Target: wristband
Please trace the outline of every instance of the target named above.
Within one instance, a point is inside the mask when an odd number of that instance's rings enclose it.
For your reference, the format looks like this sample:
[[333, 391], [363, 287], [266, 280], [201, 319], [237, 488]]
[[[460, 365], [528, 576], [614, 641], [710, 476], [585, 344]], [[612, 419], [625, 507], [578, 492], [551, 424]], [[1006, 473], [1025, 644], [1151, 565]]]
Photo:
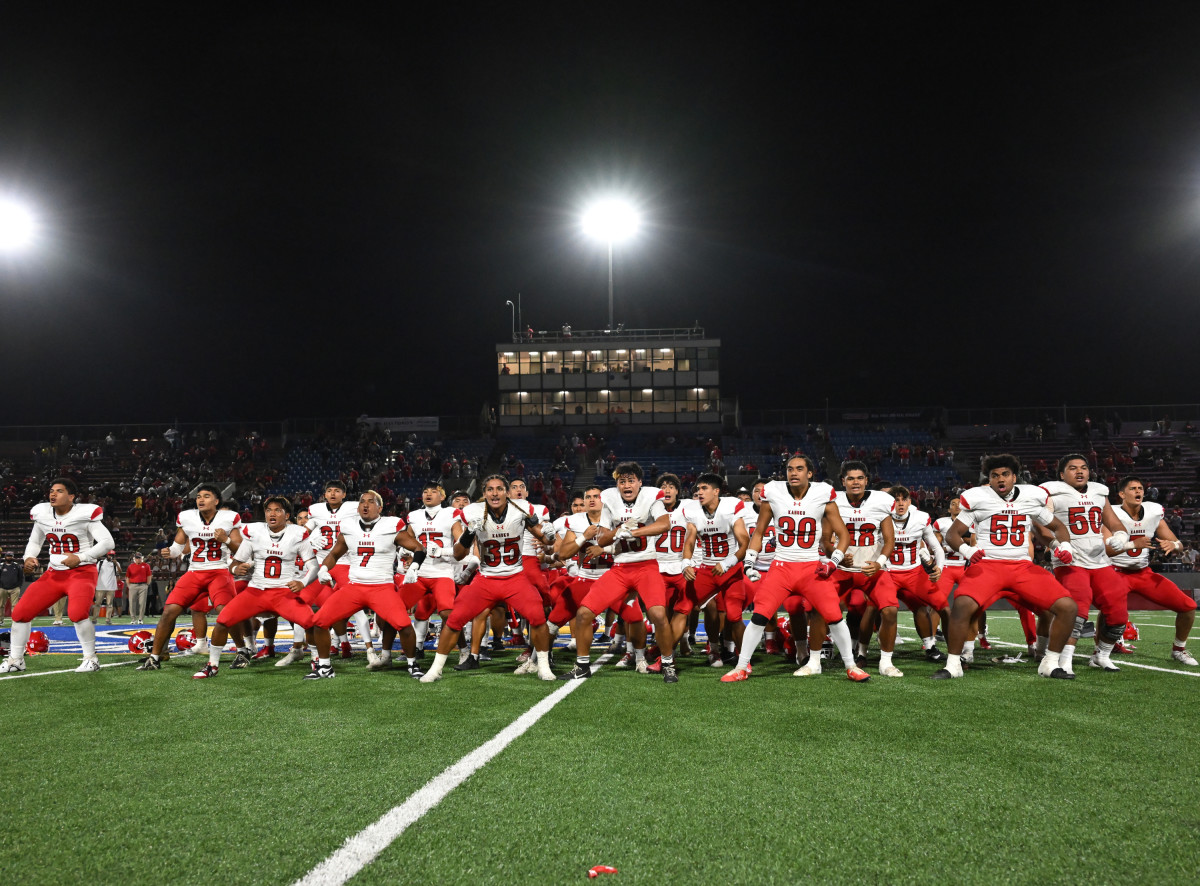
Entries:
[[876, 563], [883, 569], [887, 569], [889, 561], [887, 557], [881, 555], [876, 558]]
[[970, 560], [976, 551], [976, 548], [965, 542], [964, 541], [957, 549], [958, 554], [965, 560]]
[[1174, 543], [1174, 549], [1177, 553], [1183, 550], [1183, 543], [1180, 539], [1175, 539], [1173, 545]]
[[185, 549], [184, 545], [177, 542], [172, 544], [168, 550], [168, 557], [172, 559], [179, 558], [183, 553]]
[[736, 554], [731, 554], [719, 561], [723, 569], [727, 571], [735, 567], [738, 562]]
[[690, 559], [683, 559], [681, 562], [683, 568], [685, 569], [690, 568], [695, 569], [696, 567], [694, 560]]
[[743, 564], [747, 567], [753, 567], [756, 563], [760, 552], [748, 548], [744, 556]]
[[1130, 546], [1129, 536], [1127, 532], [1123, 531], [1113, 532], [1108, 542], [1109, 546], [1114, 550], [1121, 552], [1128, 550]]
[[840, 549], [835, 549], [829, 557], [829, 561], [836, 567], [845, 559], [845, 552]]
[[456, 542], [469, 551], [475, 540], [475, 533], [469, 529], [465, 529]]

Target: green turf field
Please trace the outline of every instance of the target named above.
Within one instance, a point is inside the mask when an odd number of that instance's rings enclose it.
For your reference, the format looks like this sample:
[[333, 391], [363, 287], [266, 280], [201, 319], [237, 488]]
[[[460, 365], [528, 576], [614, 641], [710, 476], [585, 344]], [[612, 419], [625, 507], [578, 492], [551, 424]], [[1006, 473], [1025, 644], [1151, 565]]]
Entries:
[[[1184, 883], [1200, 878], [1192, 772], [1200, 744], [1192, 733], [1200, 677], [1127, 667], [1118, 675], [1092, 671], [1078, 658], [1075, 683], [1039, 679], [1030, 664], [992, 665], [984, 652], [962, 681], [935, 682], [912, 642], [897, 647], [906, 678], [853, 685], [831, 668], [819, 679], [796, 679], [781, 658], [763, 659], [749, 683], [724, 685], [700, 657], [685, 659], [679, 685], [604, 667], [392, 843], [352, 883], [553, 883], [582, 881], [592, 864], [611, 864], [621, 871], [597, 882], [882, 883]], [[510, 652], [480, 671], [421, 686], [398, 670], [369, 674], [361, 658], [338, 666], [335, 681], [303, 682], [300, 670], [258, 665], [208, 681], [191, 681], [198, 658], [171, 659], [160, 672], [138, 673], [131, 667], [0, 681], [9, 774], [0, 867], [9, 879], [34, 883], [291, 882], [303, 876], [353, 835], [562, 685], [513, 676]], [[1145, 613], [1136, 653], [1119, 661], [1184, 671], [1168, 658], [1170, 615]], [[1017, 621], [995, 614], [989, 623], [993, 638], [1020, 642]], [[28, 658], [31, 673], [75, 666], [77, 655]]]

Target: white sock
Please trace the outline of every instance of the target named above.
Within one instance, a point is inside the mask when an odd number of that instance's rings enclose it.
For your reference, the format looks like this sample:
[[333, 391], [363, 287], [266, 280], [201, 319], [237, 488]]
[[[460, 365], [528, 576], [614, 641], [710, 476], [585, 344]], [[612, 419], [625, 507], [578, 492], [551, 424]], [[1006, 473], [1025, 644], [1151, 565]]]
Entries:
[[926, 650], [930, 649], [934, 647], [936, 642], [935, 637], [931, 635], [931, 636], [922, 638], [922, 648]]
[[448, 657], [448, 655], [439, 652], [435, 654], [433, 662], [427, 672], [427, 674], [436, 676], [441, 674]]
[[1061, 653], [1047, 650], [1045, 653], [1042, 664], [1047, 672], [1051, 672], [1055, 669], [1061, 666]]
[[371, 644], [371, 639], [369, 618], [363, 610], [360, 610], [351, 617], [360, 639], [364, 641], [369, 648]]
[[469, 620], [464, 626], [461, 633], [469, 648], [472, 638], [472, 624]]
[[633, 650], [635, 663], [641, 662], [645, 660], [645, 649], [635, 649]]
[[11, 647], [9, 656], [13, 661], [24, 662], [26, 648], [32, 629], [32, 622], [14, 622], [10, 634]]
[[332, 664], [329, 658], [322, 658], [318, 660], [318, 665], [321, 667], [328, 667]]
[[1038, 635], [1036, 641], [1036, 650], [1038, 655], [1043, 655], [1047, 652], [1049, 639], [1048, 636]]
[[429, 620], [420, 620], [414, 624], [414, 628], [416, 636], [416, 644], [418, 649], [424, 646], [428, 632], [429, 624]]
[[93, 623], [89, 618], [73, 624], [82, 647], [83, 655], [85, 659], [96, 657], [95, 628]]
[[771, 641], [775, 639], [776, 635], [776, 631], [764, 631], [764, 639], [767, 641]]
[[339, 646], [343, 643], [348, 642], [348, 634], [335, 634], [335, 641]]
[[962, 676], [963, 672], [960, 655], [948, 654], [945, 665], [945, 669], [955, 676]]
[[1187, 637], [1182, 638], [1182, 639], [1177, 636], [1174, 642], [1174, 648], [1181, 650], [1186, 647]]
[[1060, 654], [1059, 661], [1059, 666], [1069, 673], [1073, 673], [1073, 660], [1075, 649], [1073, 645], [1068, 643]]
[[[857, 668], [853, 652], [853, 642], [844, 618], [836, 623], [829, 625], [829, 635], [833, 640], [842, 658], [847, 670]], [[814, 654], [819, 656], [819, 648]]]
[[547, 622], [547, 627], [550, 637], [550, 641], [552, 645], [560, 630], [560, 626], [555, 624], [552, 622]]
[[973, 657], [973, 652], [975, 641], [966, 641], [963, 643], [962, 652], [960, 657]]
[[747, 626], [743, 635], [741, 652], [736, 667], [740, 669], [749, 665], [752, 656], [765, 632], [765, 626], [759, 626], [752, 621]]
[[210, 643], [209, 652], [209, 664], [214, 665], [218, 665], [223, 645], [213, 644]]
[[736, 643], [731, 640], [725, 643], [726, 650], [730, 653], [736, 652]]
[[886, 652], [881, 650], [880, 657], [879, 670], [882, 671], [886, 668], [892, 666], [892, 652]]

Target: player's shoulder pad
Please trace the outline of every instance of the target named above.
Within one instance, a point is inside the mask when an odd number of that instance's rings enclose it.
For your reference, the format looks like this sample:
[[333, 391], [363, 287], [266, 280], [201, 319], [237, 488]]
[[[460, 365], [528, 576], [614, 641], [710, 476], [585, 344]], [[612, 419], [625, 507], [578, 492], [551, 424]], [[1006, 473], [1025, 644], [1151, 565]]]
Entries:
[[1053, 480], [1049, 480], [1041, 484], [1037, 487], [1049, 496], [1064, 494], [1074, 491], [1071, 486], [1063, 481]]
[[736, 499], [736, 503], [733, 507], [733, 512], [735, 515], [741, 513], [745, 508], [745, 502], [740, 499]]
[[[103, 519], [103, 508], [96, 505], [90, 514], [89, 519], [94, 522]], [[84, 507], [91, 507], [89, 504]]]
[[663, 490], [661, 488], [657, 488], [655, 498], [656, 501], [664, 499], [665, 495]]
[[52, 507], [49, 502], [40, 502], [32, 507], [30, 511], [30, 520], [36, 520], [42, 517], [50, 516], [48, 512], [52, 509]]
[[1165, 515], [1165, 508], [1160, 503], [1147, 500], [1143, 500], [1142, 505], [1147, 518], [1153, 514], [1161, 517]]
[[242, 524], [241, 515], [236, 512], [232, 512], [232, 524], [234, 528], [238, 527]]
[[1088, 491], [1093, 494], [1101, 495], [1107, 497], [1110, 493], [1109, 487], [1105, 484], [1100, 483], [1093, 481], [1089, 481], [1088, 486]]

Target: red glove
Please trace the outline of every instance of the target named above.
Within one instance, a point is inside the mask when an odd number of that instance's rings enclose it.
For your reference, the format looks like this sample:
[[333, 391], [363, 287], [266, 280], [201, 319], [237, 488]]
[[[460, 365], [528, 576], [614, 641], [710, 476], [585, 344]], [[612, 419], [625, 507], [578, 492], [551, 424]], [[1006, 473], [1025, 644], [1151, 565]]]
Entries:
[[1064, 542], [1054, 549], [1053, 554], [1054, 558], [1064, 565], [1070, 565], [1073, 560], [1073, 551], [1068, 542]]
[[972, 566], [982, 561], [986, 556], [984, 550], [976, 550], [968, 560], [968, 566]]
[[836, 569], [835, 564], [829, 560], [821, 560], [818, 565], [817, 571], [816, 571], [818, 579], [826, 579], [833, 575]]
[[596, 865], [588, 871], [588, 877], [595, 879], [600, 873], [611, 874], [615, 874], [619, 871], [614, 867], [606, 865]]

